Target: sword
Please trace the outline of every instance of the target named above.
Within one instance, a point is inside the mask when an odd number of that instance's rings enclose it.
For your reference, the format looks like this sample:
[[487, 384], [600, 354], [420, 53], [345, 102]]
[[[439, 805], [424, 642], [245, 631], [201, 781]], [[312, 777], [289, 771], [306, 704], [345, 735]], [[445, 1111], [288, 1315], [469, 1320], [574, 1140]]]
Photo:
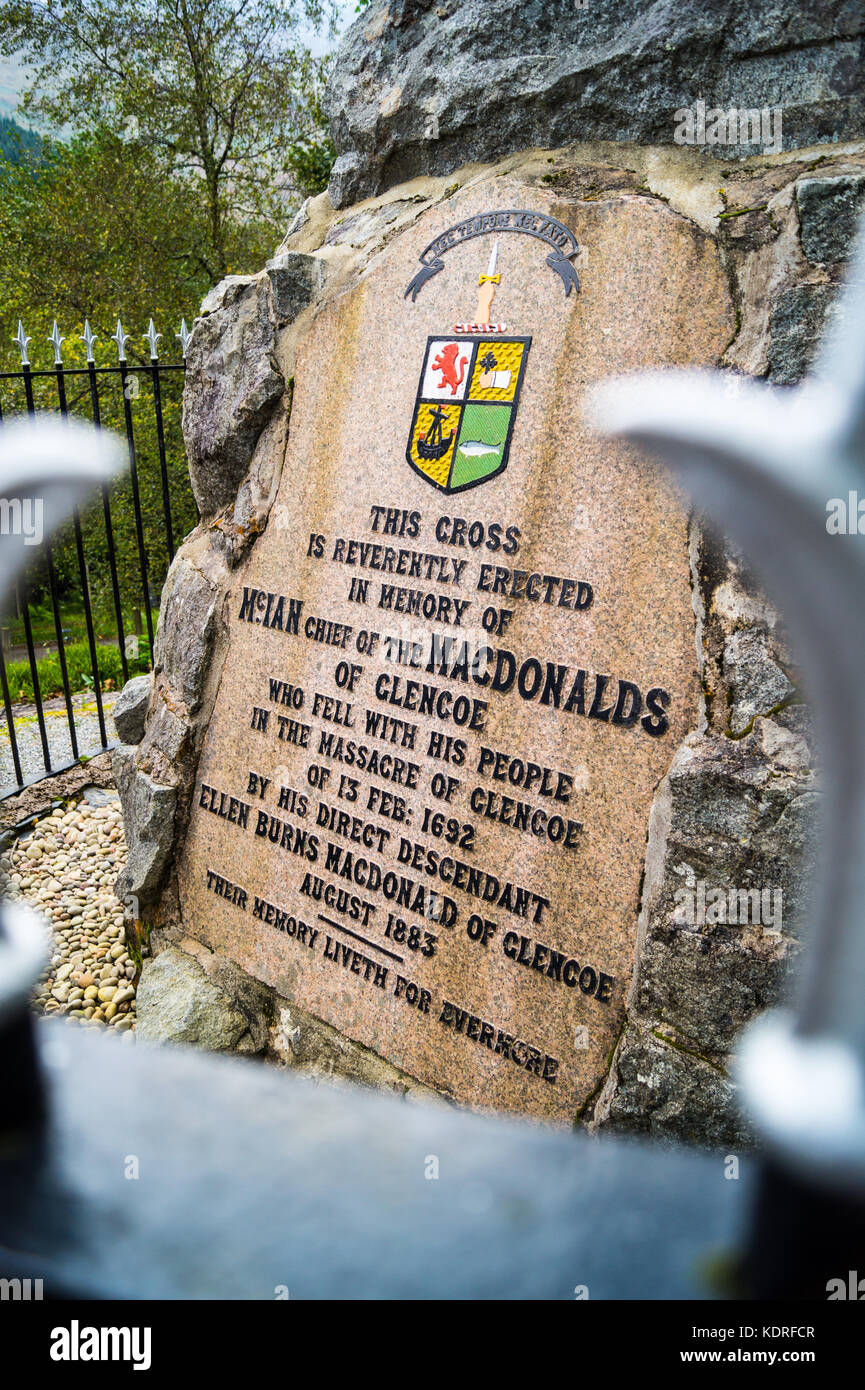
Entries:
[[487, 273], [479, 275], [479, 287], [485, 283], [490, 282], [498, 285], [501, 280], [501, 275], [496, 273], [497, 256], [498, 248], [498, 239], [496, 239], [493, 244]]
[[496, 273], [498, 246], [498, 238], [493, 242], [487, 274], [480, 274], [478, 283], [479, 287], [478, 306], [476, 319], [477, 323], [486, 323], [490, 322], [492, 301], [495, 295], [495, 287], [501, 282], [501, 275]]

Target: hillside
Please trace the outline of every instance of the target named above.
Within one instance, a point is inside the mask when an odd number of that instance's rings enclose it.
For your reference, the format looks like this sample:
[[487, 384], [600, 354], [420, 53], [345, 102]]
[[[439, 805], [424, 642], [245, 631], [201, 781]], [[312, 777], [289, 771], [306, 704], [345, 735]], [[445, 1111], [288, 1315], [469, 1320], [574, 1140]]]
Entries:
[[38, 156], [41, 145], [41, 138], [34, 132], [26, 129], [21, 126], [12, 118], [0, 116], [0, 151], [4, 157], [13, 163], [18, 163], [24, 155]]

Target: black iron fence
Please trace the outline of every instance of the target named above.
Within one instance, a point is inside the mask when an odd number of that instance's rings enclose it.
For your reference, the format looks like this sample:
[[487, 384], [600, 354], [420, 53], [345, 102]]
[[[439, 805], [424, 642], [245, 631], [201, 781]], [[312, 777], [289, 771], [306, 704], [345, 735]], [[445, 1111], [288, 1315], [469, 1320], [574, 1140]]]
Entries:
[[[60, 335], [56, 322], [48, 339], [55, 360], [41, 367], [30, 362], [30, 340], [20, 322], [14, 340], [21, 358], [14, 370], [0, 371], [0, 420], [47, 411], [88, 419], [99, 428], [112, 428], [126, 436], [129, 460], [128, 474], [101, 489], [101, 494], [50, 538], [32, 534], [33, 557], [8, 612], [0, 614], [0, 685], [6, 726], [0, 733], [0, 799], [45, 776], [62, 771], [111, 746], [115, 740], [106, 705], [131, 675], [151, 669], [156, 615], [163, 582], [178, 540], [196, 523], [198, 513], [190, 487], [179, 423], [188, 332], [184, 321], [178, 334], [183, 361], [162, 362], [158, 355], [159, 335], [150, 320], [143, 353], [126, 352], [130, 337], [118, 322], [113, 336], [117, 360], [98, 364], [93, 350], [98, 338], [85, 320], [83, 333], [68, 341]], [[0, 498], [0, 531], [22, 521]]]

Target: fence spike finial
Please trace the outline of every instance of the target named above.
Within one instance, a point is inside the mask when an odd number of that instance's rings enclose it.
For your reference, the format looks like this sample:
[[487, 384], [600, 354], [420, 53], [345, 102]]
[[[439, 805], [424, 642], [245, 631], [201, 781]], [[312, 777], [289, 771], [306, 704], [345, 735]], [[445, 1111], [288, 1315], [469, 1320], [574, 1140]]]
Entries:
[[184, 317], [181, 322], [180, 331], [174, 335], [181, 341], [182, 355], [185, 361], [187, 351], [187, 347], [191, 337], [191, 333], [187, 328]]
[[83, 334], [78, 336], [85, 343], [86, 353], [86, 359], [89, 364], [95, 363], [95, 359], [93, 353], [93, 344], [97, 339], [97, 335], [93, 334], [89, 325], [89, 321], [85, 319]]
[[143, 335], [148, 342], [150, 347], [150, 354], [151, 360], [156, 360], [158, 355], [157, 348], [158, 341], [163, 336], [156, 331], [152, 317], [150, 317], [147, 333]]
[[49, 340], [52, 344], [54, 349], [54, 366], [63, 366], [62, 361], [61, 348], [65, 338], [60, 335], [56, 318], [53, 323], [52, 331]]
[[116, 343], [118, 351], [118, 357], [120, 362], [126, 362], [125, 344], [130, 335], [123, 331], [120, 318], [118, 318], [115, 332], [112, 336], [112, 340]]
[[22, 366], [30, 366], [29, 359], [27, 352], [27, 348], [31, 339], [25, 332], [21, 319], [19, 318], [17, 332], [12, 341], [17, 344], [20, 353]]

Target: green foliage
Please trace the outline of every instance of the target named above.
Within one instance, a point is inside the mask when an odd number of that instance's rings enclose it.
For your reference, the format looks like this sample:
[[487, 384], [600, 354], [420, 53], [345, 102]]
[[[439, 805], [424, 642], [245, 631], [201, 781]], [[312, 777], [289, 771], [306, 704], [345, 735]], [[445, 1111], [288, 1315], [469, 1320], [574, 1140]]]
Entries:
[[[232, 241], [238, 226], [267, 224], [272, 232], [283, 227], [290, 207], [294, 168], [306, 169], [314, 146], [321, 145], [313, 165], [325, 159], [326, 133], [318, 98], [327, 61], [314, 58], [301, 40], [301, 24], [319, 25], [336, 11], [326, 0], [142, 0], [88, 0], [7, 0], [0, 4], [0, 53], [22, 57], [35, 74], [22, 104], [25, 112], [58, 128], [108, 132], [144, 153], [180, 186], [196, 211], [198, 256], [212, 284], [231, 270], [253, 268], [233, 263]], [[106, 183], [100, 203], [104, 214], [106, 196], [113, 201], [113, 190]]]
[[[0, 0], [0, 54], [14, 55], [34, 74], [21, 108], [45, 127], [73, 135], [28, 137], [9, 154], [5, 136], [0, 147], [0, 371], [16, 369], [19, 360], [11, 342], [20, 318], [32, 340], [29, 350], [34, 372], [48, 371], [55, 361], [48, 339], [55, 318], [64, 337], [63, 360], [67, 370], [87, 367], [81, 335], [85, 318], [97, 335], [96, 366], [117, 366], [117, 352], [110, 340], [119, 316], [128, 334], [129, 373], [125, 394], [119, 373], [99, 377], [101, 424], [125, 436], [127, 410], [134, 433], [148, 586], [158, 595], [169, 563], [153, 385], [144, 333], [151, 315], [161, 335], [160, 362], [180, 363], [176, 333], [182, 317], [191, 322], [204, 295], [224, 274], [258, 270], [281, 238], [295, 202], [326, 187], [333, 155], [320, 103], [328, 60], [313, 58], [302, 40], [302, 25], [320, 24], [333, 8], [327, 0], [126, 0]], [[64, 626], [77, 638], [85, 633], [81, 597], [86, 583], [99, 636], [116, 630], [103, 502], [99, 496], [81, 514], [87, 577], [82, 581], [71, 521], [52, 537], [51, 548]], [[143, 588], [131, 478], [128, 474], [109, 488], [124, 631], [144, 632]], [[196, 522], [181, 435], [182, 371], [160, 373], [166, 467], [176, 547]], [[41, 550], [32, 557], [21, 587], [28, 594], [37, 641], [55, 642], [47, 560]], [[92, 419], [89, 379], [66, 375], [69, 413]], [[56, 411], [60, 404], [57, 379], [48, 374], [31, 378], [36, 410]], [[22, 381], [4, 380], [0, 385], [4, 419], [28, 409]], [[0, 619], [21, 640], [20, 624], [12, 611]], [[46, 680], [55, 686], [59, 676], [47, 657]], [[17, 675], [29, 699], [29, 669]]]
[[[59, 600], [60, 625], [66, 644], [86, 639], [86, 620], [82, 595], [73, 591]], [[50, 598], [47, 594], [40, 598], [30, 600], [29, 611], [32, 636], [36, 648], [56, 641], [56, 629]], [[94, 601], [93, 608], [94, 630], [98, 640], [114, 640], [117, 620], [110, 600], [104, 604]], [[26, 638], [23, 617], [11, 614], [1, 624], [9, 629], [9, 640], [12, 646], [24, 645]], [[134, 624], [134, 615], [131, 609], [123, 612], [123, 632], [132, 633]], [[93, 598], [93, 587], [91, 583], [91, 595]]]
[[[97, 336], [96, 365], [116, 367], [118, 353], [110, 340], [119, 316], [131, 336], [126, 349], [131, 368], [148, 367], [150, 352], [142, 335], [151, 315], [163, 337], [159, 348], [162, 362], [181, 361], [175, 334], [182, 317], [192, 320], [211, 279], [197, 249], [207, 216], [182, 183], [175, 181], [153, 154], [102, 129], [61, 143], [46, 141], [39, 166], [0, 164], [0, 369], [15, 369], [17, 354], [11, 342], [20, 317], [32, 339], [29, 350], [35, 371], [51, 368], [54, 354], [48, 339], [55, 317], [64, 336], [63, 365], [74, 370], [87, 366], [80, 335], [86, 318]], [[120, 375], [99, 377], [101, 425], [125, 435], [125, 408], [128, 404], [135, 440], [148, 579], [158, 594], [167, 571], [168, 558], [153, 385], [149, 370], [131, 370], [124, 393]], [[181, 371], [160, 373], [166, 464], [176, 545], [195, 523], [196, 514], [188, 480], [180, 423], [183, 375]], [[125, 624], [140, 624], [143, 589], [137, 545], [131, 476], [127, 474], [110, 487], [110, 503]], [[83, 512], [82, 523], [91, 599], [107, 630], [113, 629], [111, 581], [102, 501], [98, 499]], [[51, 541], [61, 597], [83, 591], [71, 521]], [[272, 239], [262, 227], [237, 224], [227, 242], [238, 256], [264, 257]], [[92, 418], [89, 379], [83, 375], [65, 378], [69, 413]], [[32, 385], [36, 410], [56, 411], [61, 401], [54, 376], [33, 376]], [[0, 403], [5, 417], [26, 411], [27, 401], [21, 380], [0, 382]], [[35, 601], [44, 603], [49, 574], [41, 553], [30, 562], [25, 583]], [[106, 208], [105, 189], [111, 190], [111, 206]]]
[[323, 88], [326, 79], [329, 60], [325, 59], [319, 66], [308, 74], [303, 89], [303, 97], [310, 120], [309, 130], [305, 136], [293, 142], [286, 152], [286, 163], [298, 190], [304, 196], [314, 196], [326, 190], [336, 154], [335, 148], [329, 134], [322, 106]]
[[313, 196], [326, 191], [335, 157], [335, 150], [331, 138], [327, 137], [320, 141], [314, 141], [304, 145], [298, 144], [289, 153], [289, 164], [299, 191], [306, 196]]
[[[205, 220], [201, 209], [165, 171], [151, 152], [123, 141], [101, 129], [63, 144], [46, 140], [40, 165], [0, 163], [0, 331], [7, 345], [20, 317], [34, 340], [33, 361], [37, 361], [41, 336], [47, 335], [55, 316], [64, 332], [80, 331], [86, 317], [107, 349], [118, 315], [143, 331], [151, 314], [159, 325], [178, 324], [181, 315], [192, 318], [211, 281], [196, 248]], [[131, 350], [143, 361], [143, 344], [139, 338]], [[249, 234], [243, 233], [246, 244], [235, 247], [242, 256], [249, 246]], [[69, 338], [63, 353], [66, 358], [73, 343]]]
[[[31, 671], [27, 661], [7, 662], [7, 680], [12, 701], [32, 701], [34, 693]], [[59, 663], [55, 657], [48, 657], [37, 660], [37, 669], [41, 691], [44, 698], [61, 689], [61, 675]]]
[[[164, 518], [161, 469], [152, 379], [148, 370], [129, 373], [125, 396], [119, 373], [99, 378], [101, 424], [124, 437], [127, 406], [134, 437], [148, 586], [158, 596], [169, 565], [168, 538]], [[131, 473], [127, 472], [110, 485], [108, 493], [124, 632], [143, 631], [144, 589], [138, 549]], [[183, 372], [159, 372], [166, 465], [175, 549], [194, 526], [197, 516], [189, 482], [181, 429]], [[99, 494], [80, 512], [86, 577], [98, 635], [114, 634], [116, 622], [103, 501]], [[70, 519], [55, 532], [50, 543], [60, 600], [61, 626], [78, 635], [84, 633], [83, 582], [78, 560], [73, 523]], [[49, 600], [49, 579], [46, 556], [40, 549], [29, 563], [22, 586], [31, 599], [31, 620], [36, 641], [54, 641], [54, 622]], [[67, 376], [67, 405], [70, 413], [90, 419], [91, 405], [88, 376]], [[57, 410], [58, 384], [51, 375], [31, 378], [36, 410]], [[35, 366], [48, 368], [51, 358], [45, 314], [40, 335], [31, 315], [27, 329], [35, 337], [30, 349]], [[24, 411], [26, 404], [21, 380], [1, 384], [4, 417]], [[74, 367], [84, 366], [84, 347], [74, 336], [63, 349], [65, 362]], [[21, 641], [21, 626], [11, 611], [2, 621], [13, 628], [13, 641]], [[116, 359], [116, 351], [99, 343], [96, 349], [106, 363]]]
[[[84, 642], [72, 643], [64, 649], [70, 690], [73, 694], [93, 688], [93, 676], [88, 643]], [[123, 685], [122, 663], [119, 649], [112, 645], [97, 645], [97, 664], [101, 688], [105, 690], [118, 689]], [[34, 691], [31, 668], [28, 660], [10, 662], [6, 664], [7, 680], [12, 701], [34, 701]], [[36, 666], [41, 697], [43, 701], [63, 694], [62, 674], [59, 657], [53, 655], [37, 659]], [[149, 650], [147, 642], [141, 642], [137, 661], [129, 663], [130, 676], [149, 669]]]

